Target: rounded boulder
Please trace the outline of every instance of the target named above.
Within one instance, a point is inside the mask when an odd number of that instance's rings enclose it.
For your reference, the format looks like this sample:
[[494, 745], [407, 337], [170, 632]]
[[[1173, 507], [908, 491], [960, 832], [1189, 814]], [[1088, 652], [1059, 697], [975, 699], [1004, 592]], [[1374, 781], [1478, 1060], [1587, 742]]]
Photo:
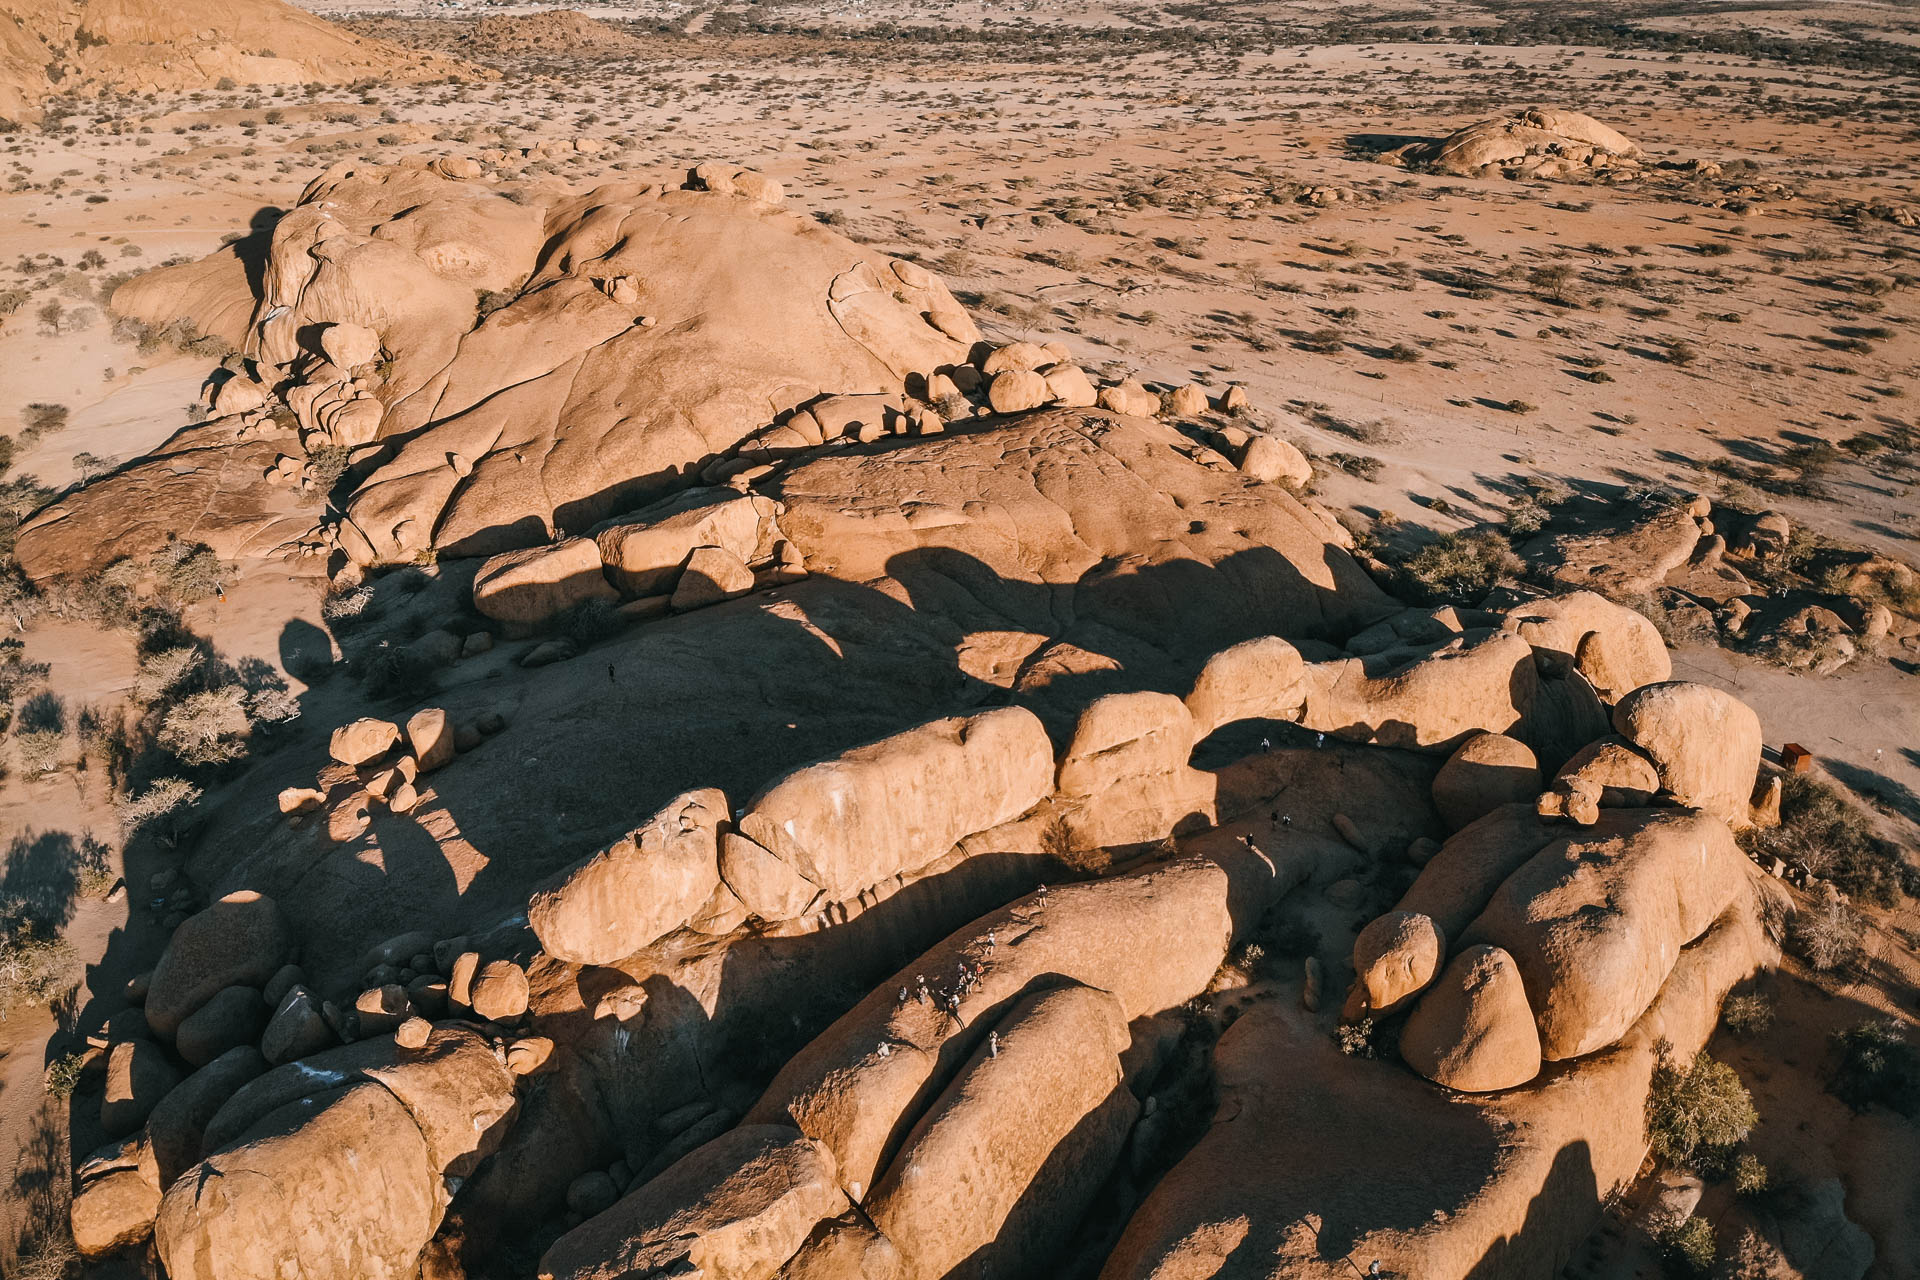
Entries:
[[1536, 1077], [1541, 1065], [1540, 1040], [1519, 971], [1511, 955], [1497, 947], [1481, 945], [1464, 949], [1419, 1002], [1400, 1033], [1400, 1052], [1407, 1065], [1435, 1083], [1464, 1092], [1486, 1092], [1515, 1087]]
[[1459, 830], [1505, 804], [1528, 802], [1539, 794], [1543, 782], [1535, 752], [1523, 742], [1503, 734], [1487, 732], [1469, 737], [1448, 759], [1433, 780], [1432, 794], [1436, 809], [1451, 830]]

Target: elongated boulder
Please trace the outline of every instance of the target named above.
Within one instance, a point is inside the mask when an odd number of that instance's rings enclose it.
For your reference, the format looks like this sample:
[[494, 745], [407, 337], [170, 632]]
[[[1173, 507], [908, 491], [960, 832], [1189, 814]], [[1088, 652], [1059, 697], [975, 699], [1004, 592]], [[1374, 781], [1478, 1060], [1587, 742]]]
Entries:
[[1396, 911], [1420, 913], [1433, 920], [1445, 938], [1457, 939], [1483, 910], [1504, 881], [1543, 848], [1563, 835], [1564, 831], [1541, 820], [1531, 805], [1513, 804], [1496, 809], [1452, 835], [1428, 861], [1396, 905]]
[[467, 1028], [441, 1027], [417, 1050], [401, 1051], [390, 1038], [366, 1040], [269, 1071], [239, 1088], [206, 1125], [203, 1139], [211, 1154], [170, 1185], [155, 1225], [156, 1243], [169, 1276], [199, 1280], [253, 1280], [261, 1276], [297, 1275], [306, 1280], [411, 1280], [457, 1186], [497, 1147], [516, 1110], [512, 1078], [484, 1038]]
[[154, 970], [145, 1005], [147, 1022], [156, 1035], [171, 1040], [184, 1020], [222, 990], [235, 986], [262, 987], [289, 958], [295, 941], [291, 928], [272, 898], [243, 889], [227, 895], [183, 922], [175, 931]]
[[1421, 651], [1391, 650], [1383, 654], [1307, 665], [1304, 676], [1305, 712], [1300, 722], [1308, 728], [1378, 745], [1449, 752], [1473, 732], [1509, 733], [1523, 724], [1533, 704], [1538, 679], [1530, 646], [1516, 634], [1483, 632], [1449, 640]]
[[541, 1280], [615, 1280], [660, 1274], [682, 1274], [756, 1280], [772, 1276], [800, 1247], [817, 1223], [839, 1213], [847, 1204], [836, 1182], [833, 1159], [824, 1147], [789, 1126], [744, 1124], [701, 1146], [606, 1210], [559, 1238], [542, 1258], [536, 1271]]
[[617, 601], [620, 593], [608, 582], [602, 568], [601, 551], [592, 538], [572, 538], [558, 543], [495, 555], [483, 563], [472, 584], [474, 607], [487, 617], [521, 627], [535, 626], [587, 600]]
[[1539, 795], [1542, 777], [1534, 751], [1524, 743], [1502, 734], [1482, 733], [1468, 738], [1448, 759], [1434, 779], [1433, 790], [1434, 805], [1450, 829], [1458, 830], [1504, 804], [1525, 802]]
[[[959, 930], [888, 979], [787, 1063], [748, 1115], [749, 1123], [794, 1123], [833, 1150], [844, 1188], [858, 1201], [872, 1188], [896, 1136], [984, 1039], [992, 1023], [983, 1016], [1024, 993], [1037, 978], [1054, 985], [1068, 979], [1110, 993], [1129, 1021], [1175, 1007], [1206, 988], [1225, 953], [1231, 929], [1228, 874], [1213, 862], [1184, 860], [1105, 880], [1071, 885], [1028, 896]], [[963, 961], [976, 967], [977, 979], [963, 991], [953, 981]], [[922, 977], [930, 984], [926, 997], [918, 994]]]
[[1044, 1271], [1084, 1212], [1116, 1159], [1139, 1109], [1123, 1081], [1119, 1058], [1130, 1040], [1119, 1003], [1103, 992], [1074, 985], [1039, 992], [1015, 1003], [997, 1025], [990, 1046], [980, 1046], [913, 1128], [863, 1206], [870, 1220], [906, 1256], [915, 1275], [946, 1276], [965, 1271], [985, 1275]]
[[1222, 649], [1207, 660], [1185, 700], [1194, 721], [1196, 738], [1203, 738], [1221, 726], [1242, 719], [1290, 720], [1297, 716], [1304, 698], [1302, 683], [1305, 665], [1296, 647], [1278, 636], [1262, 636]]
[[1758, 716], [1744, 702], [1716, 688], [1692, 682], [1674, 681], [1637, 688], [1614, 707], [1614, 729], [1654, 762], [1662, 788], [1681, 804], [1700, 808], [1739, 828], [1749, 824], [1748, 802], [1760, 762], [1762, 737]]
[[1021, 814], [1053, 790], [1053, 750], [1039, 718], [1022, 708], [1005, 708], [936, 721], [799, 770], [775, 781], [750, 803], [739, 830], [838, 900], [898, 873], [922, 866], [947, 852], [963, 836], [994, 827]]
[[1504, 948], [1517, 965], [1539, 1027], [1543, 1057], [1554, 1062], [1583, 1055], [1615, 1043], [1651, 1003], [1683, 949], [1708, 928], [1745, 884], [1747, 864], [1725, 823], [1697, 810], [1608, 810], [1602, 822], [1546, 845], [1506, 880], [1461, 940]]
[[624, 592], [635, 597], [668, 592], [691, 553], [699, 547], [719, 547], [743, 562], [752, 562], [770, 533], [777, 506], [770, 499], [726, 489], [702, 488], [688, 491], [605, 525], [593, 535], [609, 579]]
[[162, 1201], [155, 1227], [156, 1244], [168, 1275], [203, 1280], [251, 1280], [263, 1276], [290, 1275], [322, 1280], [409, 1280], [417, 1271], [419, 1254], [438, 1226], [445, 1196], [422, 1137], [401, 1101], [377, 1084], [362, 1082], [299, 1101], [268, 1114], [231, 1149], [214, 1155], [175, 1182]]
[[185, 1081], [167, 1093], [148, 1118], [147, 1131], [157, 1170], [160, 1191], [171, 1186], [181, 1173], [200, 1161], [204, 1153], [203, 1141], [206, 1125], [235, 1092], [269, 1068], [261, 1052], [249, 1045], [231, 1049], [187, 1077]]
[[574, 964], [605, 965], [618, 961], [684, 924], [712, 895], [719, 882], [718, 843], [720, 826], [730, 819], [725, 795], [710, 788], [678, 796], [645, 824], [583, 862], [549, 879], [531, 894], [528, 921], [547, 953]]
[[1399, 1042], [1402, 1059], [1418, 1073], [1446, 1087], [1465, 1092], [1486, 1092], [1516, 1087], [1536, 1077], [1541, 1065], [1540, 1039], [1519, 971], [1511, 956], [1496, 947], [1482, 945], [1465, 947], [1418, 1002], [1402, 1029]]

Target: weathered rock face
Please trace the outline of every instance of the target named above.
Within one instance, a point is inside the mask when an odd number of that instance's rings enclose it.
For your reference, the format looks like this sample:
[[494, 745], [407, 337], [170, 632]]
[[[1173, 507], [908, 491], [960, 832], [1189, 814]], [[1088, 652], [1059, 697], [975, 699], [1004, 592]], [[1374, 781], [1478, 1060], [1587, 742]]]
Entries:
[[1717, 688], [1688, 682], [1675, 681], [1640, 688], [1621, 700], [1613, 715], [1615, 730], [1653, 761], [1662, 787], [1680, 803], [1700, 808], [1739, 828], [1749, 824], [1747, 804], [1760, 761], [1762, 738], [1758, 717], [1746, 704]]
[[288, 959], [295, 939], [274, 900], [250, 891], [235, 891], [180, 924], [155, 968], [144, 1008], [149, 1025], [156, 1035], [171, 1039], [186, 1018], [225, 988], [236, 986], [262, 987]]
[[1542, 781], [1535, 753], [1526, 744], [1502, 734], [1484, 733], [1471, 736], [1451, 755], [1434, 780], [1433, 794], [1436, 808], [1451, 829], [1458, 830], [1503, 805], [1524, 802], [1538, 795]]
[[1129, 1043], [1125, 1017], [1113, 997], [1085, 987], [1070, 986], [1037, 993], [1016, 1003], [939, 1098], [928, 1107], [863, 1205], [868, 1217], [907, 1259], [913, 1274], [944, 1277], [965, 1269], [988, 1275], [1043, 1270], [1063, 1242], [1064, 1230], [1078, 1222], [1123, 1145], [1139, 1109], [1122, 1080], [1119, 1056]]
[[1214, 778], [1188, 766], [1196, 736], [1192, 715], [1182, 701], [1171, 694], [1144, 692], [1110, 694], [1091, 702], [1080, 718], [1059, 765], [1055, 804], [1072, 835], [1085, 847], [1106, 847], [1161, 839], [1168, 833], [1210, 824], [1214, 816]]
[[1193, 717], [1196, 738], [1203, 738], [1221, 726], [1242, 719], [1290, 720], [1298, 714], [1304, 696], [1301, 686], [1305, 665], [1296, 647], [1277, 636], [1263, 636], [1221, 650], [1207, 660], [1185, 701]]
[[1434, 1082], [1462, 1092], [1486, 1092], [1516, 1087], [1536, 1077], [1541, 1065], [1540, 1039], [1518, 968], [1511, 957], [1497, 947], [1478, 945], [1464, 948], [1414, 1009], [1400, 1033], [1400, 1053], [1407, 1065]]
[[1659, 586], [1669, 573], [1687, 563], [1702, 536], [1697, 518], [1684, 505], [1630, 518], [1625, 524], [1592, 531], [1545, 535], [1520, 549], [1524, 558], [1544, 569], [1561, 588], [1574, 591], [1603, 591], [1616, 597], [1646, 594]]
[[[1345, 1057], [1310, 1019], [1272, 1003], [1251, 1011], [1226, 1031], [1214, 1054], [1221, 1099], [1210, 1131], [1160, 1182], [1135, 1213], [1101, 1273], [1102, 1280], [1174, 1280], [1231, 1275], [1263, 1280], [1333, 1279], [1376, 1257], [1388, 1273], [1431, 1280], [1552, 1276], [1598, 1223], [1604, 1200], [1631, 1182], [1645, 1158], [1644, 1101], [1659, 1039], [1684, 1059], [1706, 1042], [1728, 989], [1776, 957], [1750, 900], [1736, 903], [1679, 961], [1657, 1000], [1622, 1043], [1548, 1079], [1486, 1095], [1450, 1094], [1434, 1088], [1395, 1062]], [[1338, 1161], [1301, 1160], [1300, 1150], [1340, 1151]]]
[[711, 897], [719, 883], [718, 832], [729, 817], [724, 794], [709, 788], [677, 798], [645, 825], [535, 890], [529, 905], [529, 922], [548, 953], [575, 964], [613, 964], [682, 924]]
[[1577, 1057], [1615, 1043], [1651, 1003], [1684, 947], [1705, 931], [1745, 886], [1749, 867], [1724, 822], [1704, 813], [1682, 810], [1605, 810], [1596, 825], [1545, 846], [1506, 880], [1461, 940], [1504, 948], [1517, 966], [1539, 1026], [1542, 1056], [1551, 1062]]
[[495, 1149], [515, 1110], [512, 1078], [483, 1038], [467, 1029], [441, 1028], [421, 1050], [400, 1054], [391, 1040], [366, 1041], [276, 1069], [239, 1088], [207, 1124], [204, 1139], [214, 1152], [170, 1186], [155, 1224], [155, 1240], [168, 1275], [203, 1280], [243, 1280], [281, 1274], [331, 1280], [367, 1277], [406, 1280], [417, 1273], [421, 1251], [438, 1228], [452, 1189]]
[[1052, 790], [1054, 761], [1051, 745], [1039, 720], [1025, 709], [1009, 708], [935, 722], [795, 772], [771, 785], [751, 802], [739, 830], [837, 901], [900, 871], [916, 868], [947, 852], [961, 837], [999, 825], [1032, 807]]
[[1516, 176], [1533, 176], [1544, 168], [1544, 176], [1565, 176], [1553, 162], [1567, 162], [1582, 169], [1605, 168], [1609, 163], [1632, 162], [1642, 154], [1640, 148], [1621, 134], [1586, 115], [1561, 109], [1535, 108], [1515, 112], [1511, 117], [1480, 122], [1458, 131], [1443, 140], [1410, 153], [1409, 158], [1423, 160], [1440, 172], [1476, 177], [1494, 169], [1513, 171]]
[[1435, 979], [1446, 956], [1446, 941], [1432, 918], [1414, 912], [1396, 911], [1373, 920], [1356, 936], [1352, 958], [1356, 977], [1356, 1006], [1348, 1011], [1350, 1017], [1384, 1017], [1408, 1005]]
[[833, 1158], [824, 1146], [789, 1126], [750, 1123], [729, 1131], [675, 1163], [671, 1168], [558, 1240], [539, 1261], [540, 1280], [618, 1280], [622, 1277], [680, 1273], [757, 1280], [772, 1276], [799, 1249], [817, 1223], [842, 1211], [847, 1201], [836, 1182]]
[[902, 440], [878, 449], [837, 451], [800, 462], [768, 485], [786, 507], [779, 524], [814, 571], [864, 583], [892, 576], [912, 592], [949, 593], [956, 581], [1019, 610], [1043, 609], [1056, 618], [1068, 604], [1077, 623], [1203, 655], [1260, 634], [1300, 638], [1347, 633], [1391, 611], [1393, 606], [1304, 504], [1277, 486], [1254, 486], [1224, 466], [1195, 465], [1187, 439], [1163, 424], [1091, 410], [1049, 409], [994, 428]]
[[1505, 733], [1521, 729], [1533, 704], [1538, 682], [1530, 646], [1516, 634], [1484, 633], [1443, 642], [1424, 651], [1392, 650], [1379, 655], [1306, 665], [1304, 680], [1305, 710], [1301, 724], [1355, 741], [1426, 750], [1450, 751], [1472, 732]]
[[1540, 819], [1532, 805], [1512, 805], [1497, 809], [1452, 835], [1431, 858], [1397, 904], [1397, 911], [1418, 913], [1432, 918], [1445, 937], [1456, 941], [1481, 912], [1503, 882], [1539, 851], [1566, 833]]
[[574, 606], [591, 600], [618, 601], [619, 593], [604, 576], [600, 549], [591, 538], [577, 537], [550, 545], [503, 553], [489, 558], [475, 577], [473, 591], [474, 607], [487, 616], [511, 624], [530, 626], [544, 622]]
[[157, 552], [186, 528], [225, 562], [292, 549], [313, 530], [314, 510], [294, 489], [266, 484], [261, 478], [294, 440], [241, 434], [243, 419], [227, 417], [183, 428], [157, 448], [103, 480], [72, 492], [36, 512], [20, 527], [15, 555], [23, 570], [37, 581], [92, 572], [123, 556], [142, 557]]
[[[274, 261], [289, 269], [268, 275], [265, 303], [293, 306], [261, 339], [264, 348], [318, 319], [371, 319], [395, 357], [380, 435], [409, 433], [407, 441], [351, 498], [342, 543], [358, 559], [392, 559], [429, 544], [455, 555], [488, 554], [544, 540], [558, 529], [581, 530], [620, 509], [676, 488], [678, 476], [820, 394], [896, 391], [906, 375], [964, 361], [976, 331], [954, 338], [927, 317], [965, 317], [938, 280], [865, 251], [804, 216], [735, 194], [616, 183], [532, 209], [533, 225], [495, 215], [487, 189], [452, 183], [432, 197], [452, 204], [467, 225], [487, 209], [487, 234], [461, 237], [507, 276], [531, 274], [512, 302], [475, 324], [470, 280], [464, 304], [426, 325], [395, 323], [387, 295], [396, 271], [430, 297], [452, 273], [448, 243], [424, 233], [405, 251], [390, 241], [423, 193], [395, 181], [388, 171], [362, 171], [318, 180], [276, 231]], [[324, 199], [343, 228], [328, 238], [328, 267], [291, 269], [314, 236], [316, 205]], [[628, 302], [616, 301], [593, 283], [625, 277], [635, 282]]]
[[[1166, 1010], [1204, 989], [1217, 968], [1231, 932], [1227, 874], [1216, 864], [1184, 860], [1112, 879], [1072, 885], [1029, 896], [960, 930], [879, 986], [785, 1066], [747, 1118], [752, 1123], [793, 1123], [834, 1152], [842, 1185], [856, 1201], [874, 1186], [895, 1135], [983, 1039], [990, 1027], [978, 1015], [1022, 994], [1036, 978], [1072, 981], [1110, 993], [1129, 1020]], [[978, 979], [958, 995], [957, 1020], [937, 1003], [947, 988], [918, 997], [919, 976], [945, 981], [964, 960], [978, 966]], [[902, 1005], [897, 992], [904, 986], [910, 998]]]

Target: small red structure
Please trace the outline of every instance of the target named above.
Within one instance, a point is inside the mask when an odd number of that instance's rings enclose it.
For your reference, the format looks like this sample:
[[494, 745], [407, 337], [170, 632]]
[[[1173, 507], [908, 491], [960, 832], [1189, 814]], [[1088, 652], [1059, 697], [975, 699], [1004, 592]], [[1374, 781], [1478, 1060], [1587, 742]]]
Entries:
[[1792, 773], [1799, 774], [1811, 772], [1814, 758], [1812, 753], [1798, 743], [1786, 743], [1781, 750], [1781, 759], [1783, 767]]

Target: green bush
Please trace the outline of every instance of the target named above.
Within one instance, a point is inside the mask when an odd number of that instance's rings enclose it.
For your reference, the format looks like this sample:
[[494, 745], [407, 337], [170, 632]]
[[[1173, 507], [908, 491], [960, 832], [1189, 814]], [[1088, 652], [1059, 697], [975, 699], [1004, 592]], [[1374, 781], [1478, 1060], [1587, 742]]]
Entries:
[[1774, 1015], [1771, 1000], [1758, 992], [1728, 997], [1722, 1008], [1722, 1020], [1729, 1031], [1743, 1039], [1763, 1034], [1771, 1027]]
[[1750, 1198], [1761, 1196], [1771, 1188], [1771, 1174], [1762, 1161], [1750, 1152], [1743, 1152], [1736, 1159], [1730, 1172], [1736, 1194]]
[[1475, 604], [1502, 582], [1518, 578], [1526, 567], [1502, 535], [1490, 531], [1447, 534], [1417, 551], [1402, 567], [1413, 586], [1435, 603]]
[[1911, 1115], [1920, 1112], [1920, 1053], [1906, 1040], [1903, 1026], [1893, 1018], [1867, 1020], [1834, 1036], [1840, 1057], [1829, 1087], [1833, 1093], [1856, 1110], [1865, 1110], [1876, 1104]]
[[1680, 1164], [1709, 1163], [1745, 1138], [1758, 1118], [1750, 1095], [1733, 1069], [1702, 1052], [1683, 1070], [1671, 1062], [1663, 1047], [1652, 1077], [1646, 1108], [1646, 1131], [1655, 1156]]
[[1661, 1240], [1663, 1260], [1671, 1274], [1681, 1277], [1707, 1277], [1711, 1273], [1717, 1254], [1717, 1240], [1712, 1225], [1700, 1216], [1690, 1216], [1664, 1231]]
[[1865, 927], [1864, 921], [1831, 884], [1823, 883], [1819, 887], [1813, 902], [1795, 912], [1788, 927], [1787, 940], [1790, 949], [1818, 972], [1827, 972], [1849, 966], [1859, 958]]
[[70, 1053], [56, 1059], [46, 1066], [44, 1076], [44, 1088], [48, 1095], [57, 1098], [65, 1098], [71, 1095], [78, 1083], [87, 1060], [86, 1054]]

